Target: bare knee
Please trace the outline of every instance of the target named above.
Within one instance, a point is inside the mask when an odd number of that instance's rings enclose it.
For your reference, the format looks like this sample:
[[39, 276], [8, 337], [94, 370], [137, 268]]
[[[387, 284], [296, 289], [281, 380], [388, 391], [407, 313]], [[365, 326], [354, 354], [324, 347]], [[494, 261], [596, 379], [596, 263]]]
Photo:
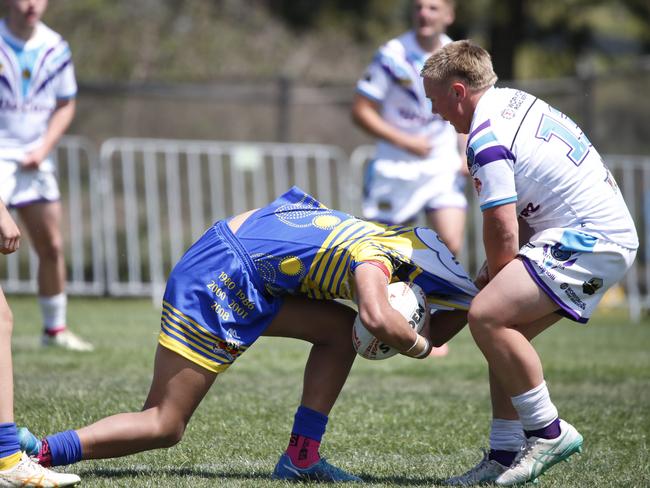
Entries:
[[61, 239], [50, 239], [52, 240], [42, 242], [36, 247], [36, 251], [40, 260], [51, 262], [56, 262], [63, 257], [63, 245]]
[[156, 414], [154, 417], [150, 430], [152, 444], [157, 448], [167, 448], [172, 447], [181, 441], [185, 432], [186, 424], [181, 418], [172, 418], [168, 415]]
[[479, 339], [483, 337], [488, 336], [501, 326], [498, 319], [490, 309], [489, 307], [483, 306], [480, 302], [475, 305], [473, 302], [468, 313], [468, 324], [472, 334], [475, 339]]

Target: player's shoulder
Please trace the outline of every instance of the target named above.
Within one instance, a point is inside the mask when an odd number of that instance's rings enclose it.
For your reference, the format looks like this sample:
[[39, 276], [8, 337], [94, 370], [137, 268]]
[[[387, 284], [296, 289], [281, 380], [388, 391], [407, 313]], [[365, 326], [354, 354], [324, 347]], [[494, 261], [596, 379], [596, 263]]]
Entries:
[[57, 32], [45, 24], [41, 22], [38, 26], [35, 35], [38, 40], [38, 42], [48, 47], [54, 48], [58, 48], [62, 50], [69, 50], [69, 46], [66, 40]]
[[399, 60], [404, 59], [408, 50], [412, 43], [411, 36], [412, 38], [412, 33], [410, 31], [392, 39], [391, 39], [381, 46], [379, 48], [376, 55], [381, 59]]
[[497, 139], [503, 143], [510, 145], [511, 141], [528, 112], [537, 99], [532, 95], [524, 91], [512, 88], [497, 88], [493, 87], [486, 92], [480, 100], [476, 110], [472, 130], [472, 134], [479, 131], [484, 133], [489, 132]]

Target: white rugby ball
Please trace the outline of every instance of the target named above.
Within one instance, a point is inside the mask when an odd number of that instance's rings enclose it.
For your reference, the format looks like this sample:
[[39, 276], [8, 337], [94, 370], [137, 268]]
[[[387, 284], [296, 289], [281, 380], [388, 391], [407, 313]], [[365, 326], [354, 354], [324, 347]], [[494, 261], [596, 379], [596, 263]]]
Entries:
[[[414, 283], [408, 282], [395, 282], [387, 286], [388, 299], [391, 306], [401, 313], [411, 327], [420, 332], [425, 322], [425, 312], [427, 307], [426, 296], [421, 287]], [[371, 334], [365, 327], [357, 314], [352, 331], [352, 341], [357, 354], [367, 359], [374, 360], [387, 359], [399, 353], [399, 351], [382, 342]]]

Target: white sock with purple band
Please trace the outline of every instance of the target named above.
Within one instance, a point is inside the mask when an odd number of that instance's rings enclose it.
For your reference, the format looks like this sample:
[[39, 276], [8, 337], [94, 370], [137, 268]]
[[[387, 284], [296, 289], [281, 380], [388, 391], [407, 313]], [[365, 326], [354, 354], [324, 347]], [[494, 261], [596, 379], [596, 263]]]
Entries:
[[510, 398], [512, 403], [517, 411], [527, 437], [535, 436], [539, 437], [552, 438], [559, 434], [559, 423], [558, 410], [552, 402], [545, 381], [543, 381], [540, 385], [524, 393]]

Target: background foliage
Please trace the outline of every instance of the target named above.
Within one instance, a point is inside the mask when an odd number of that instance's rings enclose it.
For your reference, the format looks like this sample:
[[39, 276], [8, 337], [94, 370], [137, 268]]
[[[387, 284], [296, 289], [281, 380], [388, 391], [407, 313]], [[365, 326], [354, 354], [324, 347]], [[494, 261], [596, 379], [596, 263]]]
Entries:
[[[410, 0], [208, 0], [176, 1], [172, 0], [52, 0], [44, 20], [65, 36], [71, 43], [80, 80], [149, 81], [204, 81], [226, 77], [262, 78], [284, 74], [319, 81], [356, 79], [378, 45], [407, 28]], [[572, 75], [580, 64], [588, 62], [601, 70], [624, 65], [639, 56], [650, 54], [650, 3], [644, 0], [567, 0], [560, 2], [537, 0], [457, 0], [457, 21], [450, 31], [453, 38], [471, 37], [485, 45], [494, 55], [497, 72], [502, 79], [522, 78], [541, 78]]]

